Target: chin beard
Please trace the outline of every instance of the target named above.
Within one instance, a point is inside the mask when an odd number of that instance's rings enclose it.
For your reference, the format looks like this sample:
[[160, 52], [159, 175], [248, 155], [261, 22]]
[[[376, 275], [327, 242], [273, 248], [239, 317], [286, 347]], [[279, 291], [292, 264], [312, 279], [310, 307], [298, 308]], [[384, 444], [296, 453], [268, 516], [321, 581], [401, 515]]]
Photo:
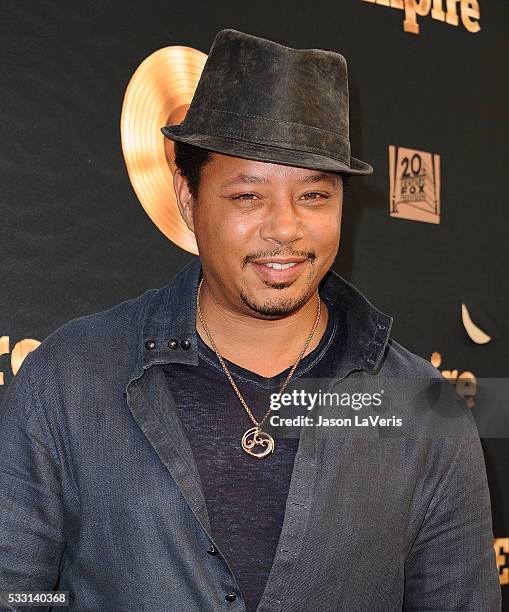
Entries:
[[[258, 314], [262, 318], [272, 319], [284, 317], [294, 312], [303, 306], [308, 301], [309, 297], [306, 293], [297, 299], [288, 299], [272, 300], [261, 303], [257, 303], [251, 300], [245, 292], [241, 290], [240, 297], [243, 303], [252, 311]], [[281, 289], [290, 286], [288, 283], [279, 283], [276, 285], [271, 285], [272, 288]]]

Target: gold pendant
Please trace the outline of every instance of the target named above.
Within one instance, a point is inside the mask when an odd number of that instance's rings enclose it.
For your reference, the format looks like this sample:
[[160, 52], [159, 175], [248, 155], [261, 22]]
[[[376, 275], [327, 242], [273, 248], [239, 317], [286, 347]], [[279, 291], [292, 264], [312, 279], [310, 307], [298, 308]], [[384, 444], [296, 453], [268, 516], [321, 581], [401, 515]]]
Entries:
[[[257, 458], [263, 458], [273, 452], [275, 446], [275, 442], [271, 435], [263, 431], [258, 427], [253, 427], [245, 432], [242, 438], [242, 449], [249, 454]], [[260, 452], [256, 452], [256, 447], [260, 447]]]

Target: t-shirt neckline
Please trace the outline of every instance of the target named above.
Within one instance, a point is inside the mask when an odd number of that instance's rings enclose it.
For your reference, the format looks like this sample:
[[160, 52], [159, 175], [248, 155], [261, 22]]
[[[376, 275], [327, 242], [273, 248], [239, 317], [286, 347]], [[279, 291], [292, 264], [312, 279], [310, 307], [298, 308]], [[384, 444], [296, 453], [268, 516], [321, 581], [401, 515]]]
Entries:
[[[327, 305], [329, 315], [326, 330], [325, 330], [319, 343], [312, 352], [307, 355], [301, 360], [294, 373], [292, 379], [303, 375], [316, 365], [330, 347], [337, 333], [339, 317], [333, 302], [323, 296], [321, 296]], [[224, 358], [225, 363], [236, 382], [250, 383], [256, 386], [266, 388], [278, 387], [282, 384], [289, 372], [291, 366], [287, 368], [283, 371], [271, 377], [265, 377], [240, 366]], [[197, 333], [198, 343], [198, 350], [199, 358], [209, 366], [221, 372], [226, 377], [223, 369], [218, 359], [216, 354], [202, 339]]]

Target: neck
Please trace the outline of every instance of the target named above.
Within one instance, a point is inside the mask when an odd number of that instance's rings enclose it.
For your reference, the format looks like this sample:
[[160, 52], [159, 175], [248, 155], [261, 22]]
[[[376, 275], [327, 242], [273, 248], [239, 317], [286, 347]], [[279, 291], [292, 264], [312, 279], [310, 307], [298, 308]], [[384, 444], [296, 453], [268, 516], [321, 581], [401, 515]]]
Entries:
[[[313, 327], [317, 316], [318, 300], [318, 291], [297, 311], [287, 316], [273, 320], [262, 319], [238, 312], [219, 302], [204, 282], [200, 294], [200, 306], [203, 317], [218, 351], [222, 357], [244, 368], [266, 377], [271, 377], [292, 366], [297, 360]], [[328, 312], [325, 303], [321, 299], [321, 315], [313, 336], [303, 356], [309, 354], [319, 343], [327, 326]], [[213, 350], [210, 341], [196, 313], [196, 328], [203, 341]]]

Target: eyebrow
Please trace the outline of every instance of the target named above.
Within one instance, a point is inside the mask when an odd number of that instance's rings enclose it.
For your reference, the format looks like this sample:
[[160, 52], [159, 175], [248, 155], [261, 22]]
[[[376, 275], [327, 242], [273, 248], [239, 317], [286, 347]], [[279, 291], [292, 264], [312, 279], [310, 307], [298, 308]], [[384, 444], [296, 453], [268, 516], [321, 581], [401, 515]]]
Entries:
[[331, 184], [335, 185], [338, 179], [337, 175], [333, 174], [329, 174], [325, 172], [319, 172], [321, 173], [306, 176], [298, 182], [307, 184], [308, 183], [313, 183], [322, 181], [326, 181], [331, 183]]
[[[249, 175], [241, 173], [221, 184], [222, 189], [223, 188], [238, 184], [270, 184], [271, 180], [258, 175]], [[298, 180], [299, 183], [304, 184], [314, 183], [322, 181], [327, 181], [334, 185], [337, 183], [337, 176], [333, 174], [329, 174], [325, 172], [320, 172], [320, 173], [309, 175]]]

